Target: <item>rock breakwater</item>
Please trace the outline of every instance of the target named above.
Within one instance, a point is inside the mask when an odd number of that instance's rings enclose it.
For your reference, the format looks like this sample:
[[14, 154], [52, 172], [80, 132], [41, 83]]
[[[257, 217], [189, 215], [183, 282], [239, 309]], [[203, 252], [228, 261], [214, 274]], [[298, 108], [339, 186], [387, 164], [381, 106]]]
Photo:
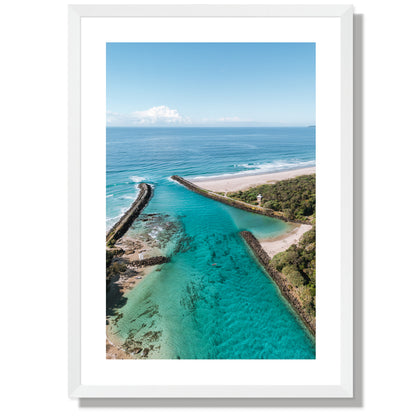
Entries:
[[137, 186], [140, 191], [138, 196], [131, 206], [118, 222], [109, 230], [106, 236], [106, 241], [107, 245], [114, 245], [116, 241], [122, 237], [128, 230], [131, 225], [145, 207], [149, 201], [152, 196], [152, 188], [149, 184], [145, 183], [141, 183]]
[[194, 192], [204, 196], [223, 203], [234, 207], [240, 209], [250, 212], [271, 217], [277, 218], [286, 222], [289, 222], [303, 224], [310, 224], [306, 221], [294, 220], [290, 220], [286, 217], [281, 215], [270, 209], [264, 208], [259, 206], [253, 205], [224, 196], [208, 190], [201, 188], [195, 184], [177, 175], [173, 175], [171, 179], [179, 183]]
[[315, 336], [316, 330], [316, 322], [306, 312], [292, 285], [288, 281], [285, 277], [270, 265], [270, 258], [266, 252], [265, 252], [260, 243], [251, 232], [243, 231], [239, 233], [244, 239], [255, 255], [258, 260], [266, 270], [269, 275], [279, 288], [282, 294], [287, 300], [302, 320], [312, 335]]
[[131, 262], [132, 265], [137, 267], [150, 266], [161, 264], [163, 264], [169, 262], [169, 258], [164, 256], [154, 256], [156, 257], [152, 257], [145, 259]]

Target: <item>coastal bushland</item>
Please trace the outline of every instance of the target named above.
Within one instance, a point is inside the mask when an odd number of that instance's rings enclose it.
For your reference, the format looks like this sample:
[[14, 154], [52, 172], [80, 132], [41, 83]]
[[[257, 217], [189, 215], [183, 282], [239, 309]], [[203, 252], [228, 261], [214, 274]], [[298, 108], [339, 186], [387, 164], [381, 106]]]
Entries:
[[228, 196], [251, 204], [257, 204], [257, 195], [262, 194], [262, 207], [271, 209], [280, 213], [290, 220], [297, 220], [306, 221], [313, 225], [312, 229], [303, 234], [298, 244], [293, 244], [286, 250], [275, 255], [270, 261], [270, 265], [285, 277], [298, 297], [306, 313], [311, 317], [315, 318], [316, 302], [316, 229], [315, 225], [316, 211], [316, 195], [315, 191], [316, 175], [305, 175], [290, 179], [279, 181], [273, 184], [266, 184], [254, 187], [244, 191], [229, 193]]
[[314, 225], [312, 229], [304, 234], [297, 245], [293, 244], [286, 251], [278, 253], [271, 259], [271, 266], [283, 274], [288, 280], [301, 300], [303, 306], [308, 315], [315, 316], [316, 270], [316, 230]]
[[266, 184], [257, 186], [244, 191], [239, 191], [232, 193], [228, 193], [227, 196], [251, 204], [257, 205], [257, 198], [258, 194], [262, 194], [262, 207], [270, 209], [279, 213], [290, 220], [298, 220], [312, 222], [315, 214], [315, 205], [316, 197], [315, 193], [316, 185], [316, 174], [298, 176], [295, 178], [279, 181], [273, 184]]

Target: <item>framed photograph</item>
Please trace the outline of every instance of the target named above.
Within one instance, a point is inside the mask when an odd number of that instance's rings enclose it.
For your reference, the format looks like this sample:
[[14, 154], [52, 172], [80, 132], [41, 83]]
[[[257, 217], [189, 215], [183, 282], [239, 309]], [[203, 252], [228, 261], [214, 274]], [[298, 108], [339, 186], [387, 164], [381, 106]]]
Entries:
[[352, 6], [180, 6], [69, 6], [69, 14], [69, 366], [69, 396], [76, 398], [118, 397], [157, 398], [353, 398], [353, 125]]

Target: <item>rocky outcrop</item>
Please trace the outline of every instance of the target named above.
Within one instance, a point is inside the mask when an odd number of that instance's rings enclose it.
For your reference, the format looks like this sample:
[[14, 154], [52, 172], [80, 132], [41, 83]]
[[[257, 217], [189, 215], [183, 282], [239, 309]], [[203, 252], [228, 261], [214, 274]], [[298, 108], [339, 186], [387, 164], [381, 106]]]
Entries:
[[284, 276], [270, 265], [270, 258], [266, 252], [263, 249], [261, 245], [251, 232], [243, 231], [240, 234], [254, 253], [256, 257], [279, 288], [282, 294], [288, 301], [292, 307], [298, 314], [312, 335], [315, 336], [316, 328], [315, 320], [310, 317], [304, 309], [303, 306], [295, 292], [293, 287]]
[[145, 259], [136, 261], [132, 261], [131, 264], [136, 267], [145, 266], [151, 266], [155, 265], [162, 264], [169, 262], [169, 258], [168, 258], [164, 256], [154, 256], [156, 257], [152, 257]]
[[289, 222], [303, 224], [310, 224], [307, 221], [293, 220], [281, 215], [270, 209], [265, 208], [258, 206], [253, 205], [240, 201], [233, 199], [199, 187], [195, 184], [177, 175], [173, 175], [171, 179], [181, 184], [192, 191], [204, 196], [223, 203], [234, 207], [240, 209], [250, 212], [267, 216], [277, 218], [284, 221]]
[[128, 230], [131, 225], [145, 207], [149, 201], [152, 196], [152, 188], [149, 184], [145, 183], [140, 183], [138, 186], [140, 192], [138, 196], [126, 213], [122, 217], [109, 231], [106, 236], [106, 241], [107, 245], [114, 245], [116, 241], [122, 237]]

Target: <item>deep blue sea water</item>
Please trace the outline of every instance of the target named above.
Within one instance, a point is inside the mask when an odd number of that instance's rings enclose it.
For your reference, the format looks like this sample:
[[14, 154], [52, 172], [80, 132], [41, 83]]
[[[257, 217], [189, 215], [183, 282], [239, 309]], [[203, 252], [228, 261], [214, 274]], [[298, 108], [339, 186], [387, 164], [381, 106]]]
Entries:
[[112, 226], [137, 196], [136, 184], [143, 181], [154, 185], [154, 196], [129, 232], [130, 235], [146, 235], [160, 242], [161, 253], [171, 257], [170, 262], [157, 268], [127, 295], [128, 300], [119, 310], [118, 320], [109, 323], [119, 338], [137, 340], [152, 348], [149, 358], [214, 359], [315, 359], [315, 342], [280, 293], [278, 289], [255, 259], [239, 234], [240, 230], [249, 230], [259, 238], [276, 236], [286, 231], [287, 225], [279, 220], [238, 210], [194, 193], [168, 178], [175, 174], [189, 178], [213, 177], [271, 172], [315, 165], [315, 128], [116, 128], [107, 128], [107, 228]]

